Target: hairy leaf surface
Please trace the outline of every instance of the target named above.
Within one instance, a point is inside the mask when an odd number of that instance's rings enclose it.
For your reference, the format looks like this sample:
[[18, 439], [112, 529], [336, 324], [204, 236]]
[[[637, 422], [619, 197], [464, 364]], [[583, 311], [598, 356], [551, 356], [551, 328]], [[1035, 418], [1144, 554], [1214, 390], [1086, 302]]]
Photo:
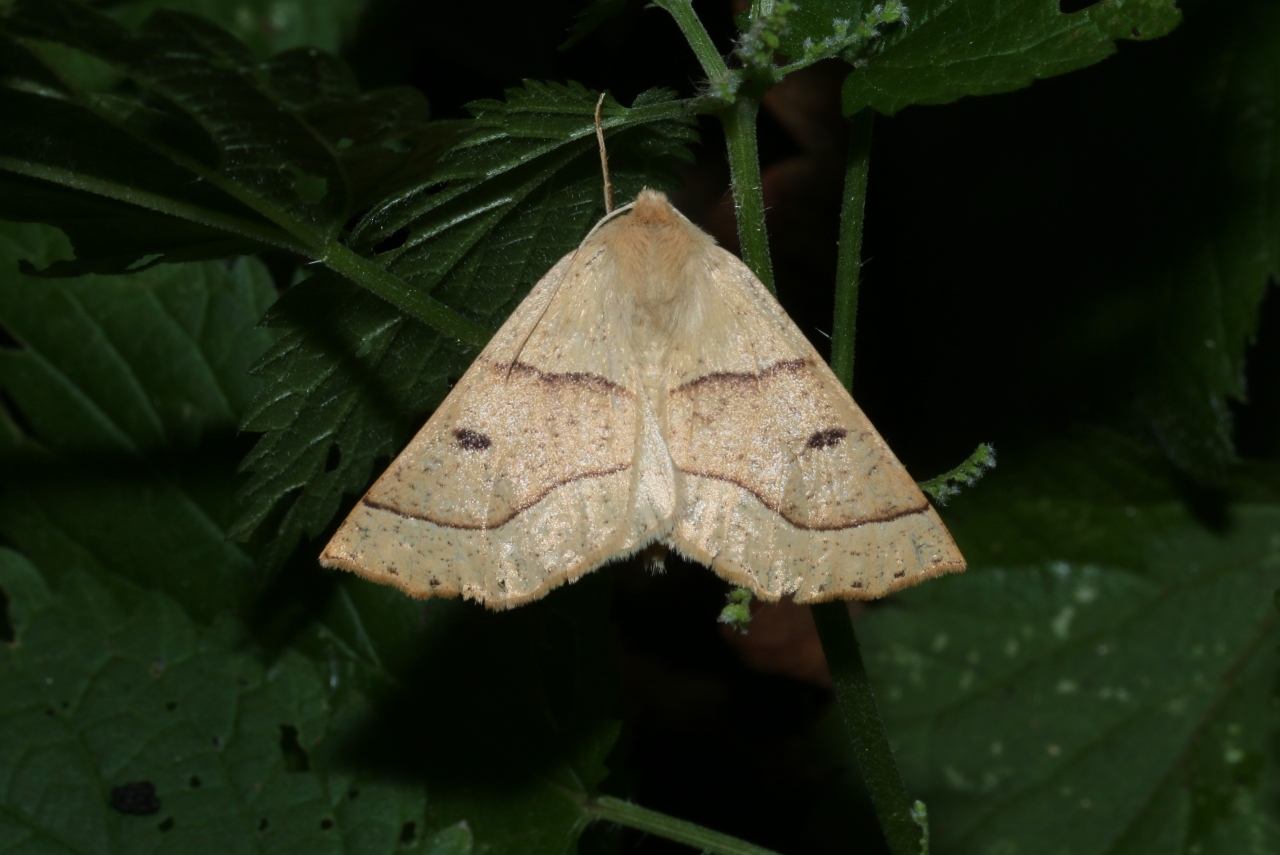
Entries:
[[[1113, 53], [1119, 40], [1156, 38], [1170, 32], [1180, 19], [1175, 0], [1104, 0], [1072, 14], [1061, 13], [1058, 0], [906, 0], [907, 23], [884, 26], [877, 38], [849, 49], [846, 58], [855, 65], [843, 86], [844, 109], [847, 115], [868, 107], [890, 115], [912, 104], [943, 104], [967, 95], [986, 95], [1023, 88], [1037, 79], [1063, 74], [1096, 63]], [[857, 0], [817, 0], [797, 4], [782, 39], [781, 51], [797, 60], [815, 45], [840, 41], [840, 34], [853, 31], [875, 4]]]
[[1280, 785], [1276, 754], [1277, 654], [1280, 630], [1275, 597], [1280, 583], [1280, 480], [1274, 469], [1239, 481], [1227, 497], [1209, 497], [1198, 511], [1181, 497], [1166, 464], [1138, 447], [1094, 437], [1086, 443], [1047, 448], [1021, 465], [1009, 462], [955, 509], [953, 529], [972, 566], [966, 574], [912, 590], [862, 623], [883, 708], [905, 777], [928, 805], [939, 851], [954, 853], [1059, 853], [1063, 855], [1123, 855], [1192, 851], [1208, 853], [1265, 852], [1280, 846], [1280, 827], [1272, 810]]

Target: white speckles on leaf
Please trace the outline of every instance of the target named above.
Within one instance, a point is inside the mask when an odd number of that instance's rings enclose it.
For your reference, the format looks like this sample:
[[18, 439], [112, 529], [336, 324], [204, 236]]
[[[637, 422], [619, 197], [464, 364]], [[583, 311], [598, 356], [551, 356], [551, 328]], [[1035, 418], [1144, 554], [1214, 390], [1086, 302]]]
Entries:
[[1060, 639], [1064, 639], [1068, 637], [1070, 630], [1071, 623], [1075, 615], [1075, 606], [1064, 606], [1055, 617], [1051, 620], [1051, 628], [1054, 635]]

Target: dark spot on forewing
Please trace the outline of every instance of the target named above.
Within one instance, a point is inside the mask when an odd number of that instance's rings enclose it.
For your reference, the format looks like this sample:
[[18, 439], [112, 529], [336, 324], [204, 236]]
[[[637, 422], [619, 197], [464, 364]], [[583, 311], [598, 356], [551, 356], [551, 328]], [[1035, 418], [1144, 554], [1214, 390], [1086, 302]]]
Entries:
[[814, 432], [808, 439], [806, 443], [807, 447], [811, 449], [824, 449], [832, 447], [841, 442], [847, 434], [847, 430], [840, 428], [826, 428]]
[[480, 432], [467, 428], [458, 428], [453, 433], [457, 445], [463, 449], [473, 451], [483, 451], [491, 447], [492, 441], [488, 436]]

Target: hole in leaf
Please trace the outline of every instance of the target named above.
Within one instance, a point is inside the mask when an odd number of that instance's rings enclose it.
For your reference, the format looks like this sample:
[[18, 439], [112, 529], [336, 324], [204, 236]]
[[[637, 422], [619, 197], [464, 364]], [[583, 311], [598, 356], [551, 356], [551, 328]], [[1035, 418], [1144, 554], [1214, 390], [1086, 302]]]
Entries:
[[201, 787], [202, 783], [200, 778], [198, 776], [192, 775], [189, 780], [189, 786], [194, 789]]
[[279, 744], [283, 759], [283, 764], [286, 771], [291, 772], [304, 772], [309, 770], [309, 759], [307, 753], [300, 745], [298, 739], [298, 732], [295, 727], [288, 725], [282, 725]]
[[407, 848], [416, 845], [417, 839], [417, 833], [416, 822], [408, 821], [402, 827], [399, 839], [399, 843], [403, 848]]
[[166, 711], [171, 712], [175, 711], [177, 708], [177, 703], [174, 701], [169, 701], [165, 706]]
[[214, 749], [220, 751], [223, 747], [223, 743], [220, 737], [214, 736], [211, 741]]
[[161, 805], [153, 783], [146, 781], [136, 781], [122, 784], [113, 788], [110, 795], [110, 806], [121, 814], [143, 816], [152, 815], [159, 812]]
[[330, 446], [324, 465], [324, 470], [326, 473], [335, 471], [338, 467], [342, 459], [341, 448], [335, 443]]
[[293, 179], [291, 186], [295, 193], [305, 202], [313, 204], [322, 200], [328, 192], [328, 183], [326, 178], [304, 172], [292, 164], [288, 168]]
[[1245, 388], [1249, 393], [1246, 401], [1230, 401], [1235, 429], [1236, 446], [1241, 456], [1248, 458], [1268, 458], [1280, 451], [1280, 432], [1275, 429], [1280, 423], [1280, 289], [1272, 288], [1264, 298], [1259, 313], [1259, 321], [1253, 344], [1247, 347], [1245, 362]]
[[165, 833], [171, 830], [174, 826], [174, 821], [172, 817], [168, 817], [160, 823], [157, 827], [160, 832]]
[[56, 711], [50, 707], [45, 709], [45, 714], [50, 717], [56, 717]]
[[358, 789], [353, 788], [349, 791], [348, 796], [350, 800], [356, 799], [360, 794]]
[[320, 822], [319, 826], [321, 830], [326, 831], [330, 830], [334, 824], [333, 820], [329, 818], [325, 818]]
[[1072, 14], [1083, 10], [1097, 4], [1101, 0], [1059, 0], [1059, 9], [1062, 14]]
[[409, 236], [409, 232], [408, 228], [401, 228], [385, 238], [373, 247], [374, 254], [380, 254], [394, 250], [405, 244]]
[[163, 258], [163, 252], [143, 255], [127, 266], [126, 272], [137, 272], [152, 266]]
[[263, 817], [258, 824], [257, 828], [258, 832], [265, 832], [269, 827], [269, 822], [267, 818]]
[[7, 593], [2, 586], [0, 589], [0, 639], [6, 643], [12, 644], [16, 640], [16, 636], [11, 617], [9, 606], [9, 599]]

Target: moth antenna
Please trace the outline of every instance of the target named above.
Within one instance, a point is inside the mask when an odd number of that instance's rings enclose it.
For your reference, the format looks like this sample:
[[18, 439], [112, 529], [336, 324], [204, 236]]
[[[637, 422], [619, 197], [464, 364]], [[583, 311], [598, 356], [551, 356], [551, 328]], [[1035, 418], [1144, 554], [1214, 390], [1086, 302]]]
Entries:
[[[508, 380], [521, 353], [549, 310], [564, 279], [572, 270], [578, 255], [586, 241], [598, 230], [609, 221], [630, 211], [635, 203], [629, 203], [621, 208], [611, 211], [594, 226], [574, 252], [566, 269], [560, 278], [556, 280], [552, 293], [537, 318], [521, 341], [507, 367], [506, 377]], [[611, 186], [606, 195], [606, 201], [611, 205]]]
[[595, 130], [599, 149], [603, 179], [604, 198], [606, 214], [613, 212], [614, 208], [613, 191], [609, 171], [607, 153], [602, 126], [602, 108], [606, 96], [606, 92], [601, 92], [595, 110]]

